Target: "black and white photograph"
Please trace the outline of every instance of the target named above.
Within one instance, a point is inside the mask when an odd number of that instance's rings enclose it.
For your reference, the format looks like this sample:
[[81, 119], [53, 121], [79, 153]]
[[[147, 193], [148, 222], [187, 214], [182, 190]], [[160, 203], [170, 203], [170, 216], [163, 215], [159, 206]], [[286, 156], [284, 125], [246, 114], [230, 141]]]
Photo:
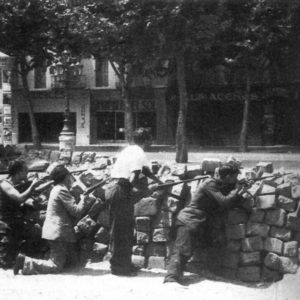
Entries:
[[0, 300], [120, 300], [172, 299], [187, 300], [298, 300], [300, 296], [300, 169], [300, 1], [296, 0], [0, 0]]

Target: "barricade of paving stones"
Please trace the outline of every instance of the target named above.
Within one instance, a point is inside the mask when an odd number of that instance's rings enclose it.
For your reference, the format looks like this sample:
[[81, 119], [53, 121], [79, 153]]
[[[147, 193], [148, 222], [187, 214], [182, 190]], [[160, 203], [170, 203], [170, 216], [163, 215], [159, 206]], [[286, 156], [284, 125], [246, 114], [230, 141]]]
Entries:
[[[280, 280], [285, 273], [296, 273], [300, 256], [300, 215], [299, 210], [300, 188], [300, 180], [298, 175], [293, 174], [276, 177], [272, 163], [266, 162], [261, 162], [252, 169], [242, 171], [241, 177], [252, 179], [257, 177], [257, 169], [261, 170], [259, 176], [274, 175], [267, 179], [255, 181], [243, 196], [244, 200], [236, 207], [226, 211], [222, 211], [211, 219], [206, 234], [216, 252], [209, 250], [209, 254], [205, 249], [200, 247], [195, 253], [191, 262], [203, 259], [203, 255], [212, 258], [221, 272], [233, 278], [248, 282], [271, 281]], [[141, 190], [133, 195], [136, 202], [134, 210], [135, 222], [135, 244], [133, 248], [133, 262], [141, 267], [156, 268], [166, 268], [167, 262], [174, 237], [173, 232], [175, 219], [178, 212], [189, 200], [191, 195], [201, 180], [178, 184], [166, 190], [157, 190], [152, 192], [146, 187], [152, 183], [144, 179]], [[75, 229], [78, 236], [81, 260], [83, 264], [89, 259], [93, 261], [101, 260], [109, 249], [109, 234], [110, 226], [108, 209], [105, 204], [104, 194], [105, 185], [98, 188], [91, 193], [92, 205], [90, 209], [82, 219], [78, 220]], [[71, 171], [86, 170], [74, 174], [77, 180], [73, 186], [71, 192], [77, 200], [85, 190], [108, 176], [116, 158], [102, 156], [98, 153], [88, 152], [81, 153], [75, 152], [69, 160], [57, 151], [50, 151], [45, 154], [36, 152], [32, 155], [37, 166], [44, 163], [65, 162]], [[216, 168], [221, 165], [221, 161], [217, 159], [205, 159], [198, 165], [181, 164], [165, 165], [155, 162], [149, 163], [152, 170], [162, 182], [173, 182], [205, 174], [213, 175]], [[49, 190], [38, 195], [38, 203], [44, 204], [39, 212], [38, 223], [42, 226]], [[258, 196], [263, 193], [273, 193], [265, 196]], [[171, 192], [179, 197], [170, 196]], [[31, 156], [26, 153], [26, 157]]]
[[[299, 177], [295, 175], [284, 175], [286, 176], [269, 178], [266, 180], [258, 182], [252, 186], [244, 196], [246, 200], [244, 207], [230, 210], [227, 215], [225, 234], [227, 242], [227, 251], [223, 261], [224, 267], [229, 268], [236, 277], [244, 281], [277, 281], [286, 273], [296, 273], [297, 271], [299, 256], [299, 240], [300, 222], [299, 209], [300, 187]], [[271, 163], [265, 165], [265, 175], [273, 173], [273, 167]], [[270, 193], [269, 195], [259, 196], [264, 193]]]

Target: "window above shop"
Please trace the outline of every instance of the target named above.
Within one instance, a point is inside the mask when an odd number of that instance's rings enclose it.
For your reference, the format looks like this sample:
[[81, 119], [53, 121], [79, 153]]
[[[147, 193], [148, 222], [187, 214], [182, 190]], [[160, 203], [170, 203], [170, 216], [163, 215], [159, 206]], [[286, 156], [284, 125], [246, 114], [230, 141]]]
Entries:
[[106, 59], [96, 59], [95, 78], [95, 86], [98, 87], [108, 87], [109, 85], [109, 79], [108, 64], [108, 60]]
[[11, 71], [7, 70], [3, 70], [3, 83], [10, 83], [11, 75]]
[[34, 88], [37, 89], [42, 89], [46, 88], [46, 68], [42, 67], [39, 67], [34, 69]]

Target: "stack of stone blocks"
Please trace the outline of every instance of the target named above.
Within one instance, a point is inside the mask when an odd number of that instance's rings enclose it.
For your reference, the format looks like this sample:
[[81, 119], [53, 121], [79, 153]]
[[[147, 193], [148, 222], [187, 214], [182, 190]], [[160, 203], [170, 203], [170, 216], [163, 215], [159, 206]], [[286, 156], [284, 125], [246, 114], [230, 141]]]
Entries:
[[[225, 212], [220, 218], [225, 222], [225, 226], [220, 226], [218, 233], [222, 237], [217, 240], [222, 241], [220, 266], [230, 277], [249, 282], [268, 281], [277, 281], [286, 273], [296, 273], [300, 254], [300, 214], [299, 210], [300, 188], [299, 177], [295, 175], [285, 175], [255, 182], [243, 196], [244, 200], [237, 207]], [[164, 190], [158, 190], [136, 201], [134, 212], [135, 220], [135, 244], [133, 248], [133, 261], [141, 267], [156, 268], [165, 268], [168, 260], [174, 239], [173, 230], [177, 213], [189, 200], [200, 180], [188, 183], [178, 184], [167, 190], [183, 199], [173, 198]], [[109, 214], [107, 208], [94, 214], [90, 213], [77, 223], [76, 230], [80, 238], [83, 260], [102, 258], [108, 249], [109, 239]], [[69, 165], [70, 170], [98, 167], [104, 167], [101, 171], [86, 171], [77, 176], [78, 182], [71, 190], [77, 200], [81, 193], [110, 173], [110, 168], [115, 158], [104, 157], [99, 154], [91, 152], [80, 153], [74, 152]], [[213, 175], [215, 171], [221, 164], [220, 159], [204, 159], [201, 165], [186, 165], [162, 166], [156, 176], [163, 182], [173, 182], [183, 179], [192, 178], [197, 175]], [[252, 170], [244, 170], [243, 175], [249, 179], [255, 179], [257, 175], [257, 169], [263, 170], [262, 176], [273, 174], [273, 164], [266, 162], [261, 162]], [[46, 160], [52, 162], [65, 160], [58, 152], [50, 151]], [[103, 199], [105, 186], [94, 191], [94, 196]], [[262, 193], [274, 193], [269, 195], [258, 196]]]
[[[299, 177], [286, 175], [278, 178], [275, 176], [269, 179], [255, 183], [244, 196], [245, 200], [241, 207], [229, 210], [227, 216], [226, 228], [225, 232], [227, 243], [227, 250], [223, 262], [223, 266], [230, 272], [232, 276], [243, 281], [251, 282], [266, 281], [276, 281], [282, 278], [283, 274], [289, 273], [296, 274], [300, 255], [298, 244], [300, 241], [300, 225], [299, 206], [300, 192]], [[273, 167], [272, 163], [265, 163], [263, 177], [273, 173]], [[255, 172], [248, 172], [248, 176], [255, 178]], [[270, 193], [269, 195], [259, 196], [264, 193]]]

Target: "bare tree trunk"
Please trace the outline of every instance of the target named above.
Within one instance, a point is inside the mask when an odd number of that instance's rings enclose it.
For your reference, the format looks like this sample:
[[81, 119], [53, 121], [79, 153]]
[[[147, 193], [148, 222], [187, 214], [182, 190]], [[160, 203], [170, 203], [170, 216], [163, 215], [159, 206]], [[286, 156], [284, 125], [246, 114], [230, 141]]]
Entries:
[[185, 69], [184, 57], [183, 52], [179, 52], [176, 56], [177, 80], [178, 84], [179, 98], [179, 108], [177, 125], [176, 138], [176, 162], [180, 163], [184, 163], [188, 162], [187, 142], [186, 133], [186, 125], [187, 103], [187, 97]]
[[128, 87], [127, 87], [124, 85], [122, 85], [122, 97], [124, 104], [124, 117], [125, 135], [125, 139], [130, 143], [132, 142], [133, 138], [133, 133], [134, 129], [133, 122], [133, 117], [132, 104], [130, 98], [129, 100], [128, 91]]
[[36, 121], [34, 115], [33, 106], [30, 95], [27, 78], [27, 73], [23, 72], [22, 73], [22, 82], [24, 90], [23, 91], [24, 98], [27, 103], [30, 122], [31, 127], [32, 137], [33, 146], [35, 149], [39, 149], [41, 148], [41, 144], [40, 137], [37, 127]]
[[168, 127], [167, 129], [169, 134], [171, 134], [171, 143], [175, 143], [176, 131], [176, 126], [178, 118], [179, 104], [178, 86], [177, 83], [177, 74], [175, 73], [170, 73], [172, 74], [168, 74], [167, 87], [165, 99], [166, 106], [167, 112], [167, 116], [166, 114]]
[[247, 142], [248, 136], [248, 128], [249, 118], [250, 98], [250, 92], [251, 86], [250, 79], [250, 75], [249, 71], [247, 71], [246, 76], [246, 95], [244, 103], [243, 115], [242, 126], [240, 136], [239, 152], [247, 152], [248, 150], [248, 146]]
[[133, 116], [132, 103], [129, 97], [128, 91], [129, 87], [129, 78], [125, 76], [125, 66], [119, 66], [119, 70], [116, 66], [115, 63], [110, 60], [109, 61], [114, 71], [117, 75], [119, 79], [121, 88], [121, 96], [124, 106], [124, 120], [125, 140], [126, 140], [130, 143], [132, 142], [133, 138], [133, 133], [134, 129], [133, 122]]

